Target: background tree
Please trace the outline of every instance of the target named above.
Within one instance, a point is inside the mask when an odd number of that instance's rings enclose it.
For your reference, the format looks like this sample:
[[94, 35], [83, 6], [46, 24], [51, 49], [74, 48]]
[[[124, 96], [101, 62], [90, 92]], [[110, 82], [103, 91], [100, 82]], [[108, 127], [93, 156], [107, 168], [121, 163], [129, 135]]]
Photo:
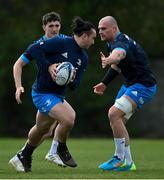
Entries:
[[[43, 33], [41, 26], [41, 18], [43, 14], [51, 11], [55, 11], [61, 14], [62, 20], [62, 33], [71, 34], [71, 30], [70, 26], [72, 18], [76, 15], [78, 15], [85, 19], [92, 21], [96, 25], [103, 16], [110, 15], [114, 16], [118, 21], [121, 31], [127, 33], [144, 47], [150, 58], [152, 67], [158, 79], [159, 90], [156, 97], [153, 102], [145, 106], [144, 110], [133, 117], [128, 124], [130, 130], [135, 136], [156, 137], [164, 137], [164, 133], [163, 129], [164, 123], [163, 119], [164, 115], [163, 107], [163, 72], [164, 66], [163, 59], [164, 51], [163, 47], [164, 31], [164, 22], [163, 24], [164, 15], [163, 11], [164, 7], [164, 0], [151, 0], [147, 1], [141, 0], [113, 0], [109, 1], [105, 0], [96, 0], [92, 1], [84, 0], [83, 1], [77, 0], [30, 0], [26, 1], [18, 0], [0, 0], [0, 18], [1, 26], [0, 31], [1, 35], [0, 58], [0, 79], [1, 83], [0, 92], [0, 136], [24, 136], [35, 121], [35, 113], [36, 109], [32, 103], [31, 96], [31, 86], [34, 80], [36, 73], [35, 62], [24, 69], [23, 78], [23, 84], [25, 88], [25, 92], [22, 105], [17, 105], [14, 96], [15, 90], [12, 72], [13, 65], [20, 55], [27, 47], [29, 43], [39, 38]], [[93, 86], [100, 81], [105, 71], [101, 69], [99, 54], [100, 49], [106, 52], [105, 47], [98, 36], [95, 45], [89, 50], [90, 58], [90, 64], [78, 92], [69, 92], [67, 98], [77, 112], [77, 121], [72, 136], [106, 136], [110, 135], [107, 114], [107, 110], [112, 103], [123, 78], [121, 77], [117, 78], [117, 81], [111, 83], [104, 96], [99, 97], [93, 93]]]

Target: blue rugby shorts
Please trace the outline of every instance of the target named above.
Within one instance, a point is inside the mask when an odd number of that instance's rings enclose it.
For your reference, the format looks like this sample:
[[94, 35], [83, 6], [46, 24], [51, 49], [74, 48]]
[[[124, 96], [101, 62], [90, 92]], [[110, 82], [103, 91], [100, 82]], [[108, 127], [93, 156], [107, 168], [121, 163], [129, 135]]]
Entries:
[[128, 96], [137, 104], [137, 108], [140, 109], [142, 108], [143, 104], [144, 104], [150, 101], [156, 93], [157, 89], [156, 85], [149, 87], [147, 87], [139, 83], [136, 83], [132, 85], [128, 87], [127, 87], [124, 85], [122, 85], [117, 95], [115, 100], [119, 99], [122, 95], [124, 95]]
[[48, 115], [48, 114], [52, 108], [53, 107], [57, 104], [59, 103], [63, 103], [64, 101], [64, 97], [62, 97], [52, 93], [39, 93], [34, 90], [32, 90], [32, 99], [34, 104], [38, 110], [42, 113], [46, 115]]

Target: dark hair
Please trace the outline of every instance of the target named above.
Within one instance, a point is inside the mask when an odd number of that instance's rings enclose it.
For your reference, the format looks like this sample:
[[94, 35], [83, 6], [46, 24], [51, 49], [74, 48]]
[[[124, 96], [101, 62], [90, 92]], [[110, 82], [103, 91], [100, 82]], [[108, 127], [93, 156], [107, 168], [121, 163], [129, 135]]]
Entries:
[[47, 14], [43, 15], [42, 20], [42, 24], [45, 25], [49, 22], [56, 21], [57, 21], [61, 22], [61, 18], [59, 14], [55, 12], [51, 12], [49, 13], [45, 13]]
[[91, 30], [93, 29], [97, 29], [95, 27], [91, 22], [83, 20], [81, 17], [77, 16], [75, 16], [72, 21], [72, 25], [71, 26], [74, 34], [78, 36], [80, 36], [84, 33], [89, 34], [87, 35], [91, 34]]

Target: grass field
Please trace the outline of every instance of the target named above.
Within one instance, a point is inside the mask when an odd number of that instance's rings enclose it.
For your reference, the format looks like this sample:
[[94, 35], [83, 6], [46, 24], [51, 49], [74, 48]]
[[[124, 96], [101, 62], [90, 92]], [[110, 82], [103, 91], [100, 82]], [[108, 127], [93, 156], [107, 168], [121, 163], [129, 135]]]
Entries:
[[99, 164], [105, 161], [112, 156], [114, 149], [113, 140], [105, 139], [70, 139], [68, 142], [69, 149], [73, 156], [76, 160], [78, 164], [78, 168], [61, 168], [55, 165], [44, 160], [44, 158], [51, 144], [50, 140], [45, 141], [35, 152], [33, 155], [33, 162], [32, 173], [18, 173], [10, 166], [8, 164], [9, 159], [21, 148], [25, 141], [25, 139], [14, 139], [8, 138], [2, 139], [1, 137], [0, 142], [0, 179], [6, 178], [7, 179], [160, 179], [164, 178], [164, 140], [131, 140], [131, 145], [133, 156], [133, 158], [138, 169], [134, 172], [105, 172], [97, 168]]

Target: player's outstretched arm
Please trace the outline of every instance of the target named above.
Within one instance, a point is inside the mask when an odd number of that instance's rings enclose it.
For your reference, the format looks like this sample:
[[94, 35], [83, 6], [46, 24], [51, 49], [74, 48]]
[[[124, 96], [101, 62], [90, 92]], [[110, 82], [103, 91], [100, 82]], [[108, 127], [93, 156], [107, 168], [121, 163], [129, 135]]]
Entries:
[[121, 50], [117, 48], [115, 49], [114, 49], [108, 57], [104, 57], [106, 56], [101, 52], [100, 51], [100, 56], [102, 64], [102, 68], [104, 68], [108, 65], [117, 64], [123, 59], [126, 57], [126, 51], [122, 49]]
[[21, 104], [22, 103], [21, 98], [21, 94], [24, 93], [24, 87], [22, 85], [22, 71], [23, 67], [27, 64], [21, 59], [21, 56], [15, 63], [13, 67], [13, 75], [16, 89], [15, 96], [15, 98], [18, 104]]

